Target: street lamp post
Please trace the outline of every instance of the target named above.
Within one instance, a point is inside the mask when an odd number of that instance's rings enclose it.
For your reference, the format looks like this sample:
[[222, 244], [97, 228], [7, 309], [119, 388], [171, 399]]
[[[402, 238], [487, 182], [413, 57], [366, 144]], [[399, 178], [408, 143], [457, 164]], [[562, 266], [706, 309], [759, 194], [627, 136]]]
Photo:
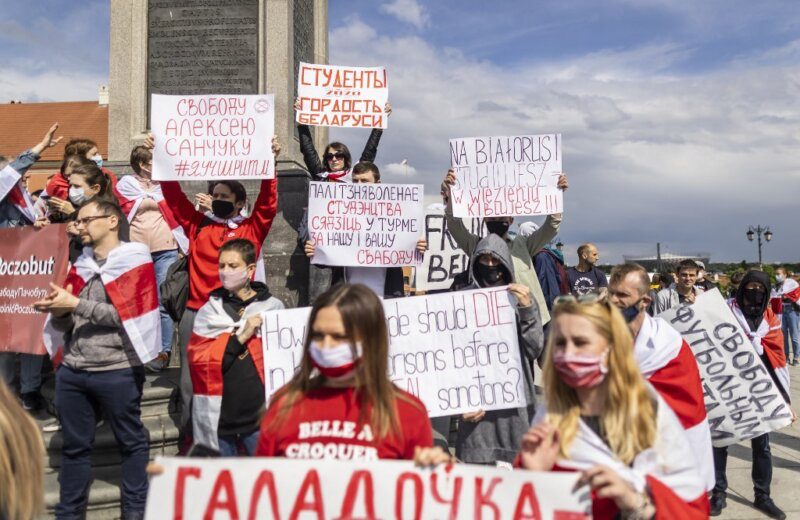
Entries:
[[758, 258], [759, 266], [762, 267], [762, 235], [767, 242], [771, 241], [773, 235], [768, 226], [757, 225], [755, 227], [751, 225], [746, 234], [749, 241], [753, 241], [756, 235], [758, 239], [757, 243], [758, 247]]

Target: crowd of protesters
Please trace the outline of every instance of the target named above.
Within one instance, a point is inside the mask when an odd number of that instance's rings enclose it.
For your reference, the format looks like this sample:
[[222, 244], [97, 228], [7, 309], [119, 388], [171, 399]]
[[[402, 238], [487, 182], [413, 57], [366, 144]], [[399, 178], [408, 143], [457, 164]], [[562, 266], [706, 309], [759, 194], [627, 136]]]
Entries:
[[[549, 215], [541, 226], [525, 222], [512, 234], [513, 217], [486, 218], [486, 236], [475, 235], [453, 214], [450, 193], [456, 174], [448, 170], [441, 187], [447, 225], [456, 243], [470, 258], [469, 266], [452, 290], [506, 286], [513, 301], [527, 407], [497, 411], [476, 410], [458, 417], [453, 459], [447, 442], [451, 421], [432, 425], [420, 400], [393, 385], [387, 374], [388, 333], [380, 299], [405, 297], [401, 268], [313, 266], [310, 278], [312, 307], [301, 362], [293, 378], [266, 402], [263, 354], [259, 333], [262, 312], [284, 308], [264, 282], [261, 250], [278, 211], [277, 179], [262, 180], [257, 200], [248, 206], [246, 189], [239, 181], [217, 181], [191, 202], [177, 182], [152, 180], [152, 138], [130, 151], [131, 174], [119, 178], [105, 167], [94, 141], [75, 138], [66, 144], [61, 168], [34, 202], [23, 187], [28, 171], [45, 149], [60, 144], [55, 124], [38, 144], [14, 158], [0, 162], [14, 187], [0, 202], [0, 228], [67, 223], [71, 263], [68, 278], [34, 306], [49, 315], [44, 335], [56, 367], [54, 404], [63, 436], [57, 518], [80, 518], [85, 512], [91, 480], [91, 454], [99, 416], [108, 422], [120, 447], [122, 517], [142, 518], [147, 497], [149, 447], [140, 412], [145, 372], [162, 372], [175, 356], [180, 365], [182, 455], [198, 448], [217, 455], [315, 458], [312, 443], [324, 444], [323, 456], [345, 460], [408, 459], [424, 465], [452, 462], [549, 471], [576, 471], [591, 488], [594, 518], [698, 518], [719, 514], [726, 504], [726, 448], [712, 448], [697, 361], [681, 335], [656, 315], [674, 307], [693, 304], [701, 293], [715, 289], [702, 264], [686, 259], [674, 272], [651, 276], [637, 263], [618, 264], [608, 276], [598, 268], [599, 252], [594, 243], [580, 245], [575, 267], [566, 267], [562, 252], [550, 246], [562, 224], [562, 215]], [[786, 269], [778, 269], [774, 285], [764, 272], [749, 271], [739, 280], [729, 302], [742, 327], [761, 342], [760, 356], [789, 403], [787, 358], [798, 364], [798, 285]], [[0, 385], [0, 518], [30, 518], [41, 503], [41, 469], [30, 459], [43, 460], [41, 443], [6, 386]], [[320, 158], [306, 126], [298, 127], [304, 161], [314, 181], [381, 183], [376, 157], [382, 131], [374, 129], [357, 163], [343, 143], [330, 143]], [[0, 377], [10, 386], [18, 377], [21, 405], [30, 412], [47, 406], [41, 394], [44, 355], [0, 353]], [[786, 518], [770, 497], [772, 467], [768, 433], [751, 440], [755, 506], [771, 518]], [[335, 422], [353, 434], [332, 439], [321, 429], [314, 435], [299, 435], [305, 424]], [[309, 258], [316, 253], [304, 224], [299, 231], [300, 245]], [[541, 366], [543, 395], [536, 395], [535, 366]], [[7, 469], [34, 483], [23, 490]], [[569, 180], [562, 174], [557, 187], [566, 191]], [[422, 253], [429, 247], [422, 237], [416, 246]], [[281, 145], [273, 139], [273, 153], [280, 155]]]

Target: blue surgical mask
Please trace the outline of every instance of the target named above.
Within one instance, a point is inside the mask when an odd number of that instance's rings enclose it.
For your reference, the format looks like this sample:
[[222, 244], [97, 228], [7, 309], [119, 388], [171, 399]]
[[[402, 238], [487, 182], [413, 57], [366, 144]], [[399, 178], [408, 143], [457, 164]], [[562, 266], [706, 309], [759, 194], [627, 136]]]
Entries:
[[96, 163], [99, 168], [102, 168], [103, 164], [103, 159], [101, 155], [99, 154], [95, 154], [95, 155], [90, 158], [90, 159]]
[[633, 321], [639, 315], [641, 311], [638, 306], [641, 301], [641, 298], [633, 304], [621, 310], [621, 312], [625, 320], [629, 323]]

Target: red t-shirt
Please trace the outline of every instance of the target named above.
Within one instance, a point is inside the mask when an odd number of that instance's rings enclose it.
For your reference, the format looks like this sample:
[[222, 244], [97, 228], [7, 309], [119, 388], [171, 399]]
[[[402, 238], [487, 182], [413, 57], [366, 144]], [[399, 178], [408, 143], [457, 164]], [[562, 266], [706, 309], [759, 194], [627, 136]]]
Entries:
[[424, 405], [415, 397], [401, 390], [396, 401], [398, 423], [401, 429], [401, 435], [388, 434], [384, 439], [375, 439], [369, 424], [359, 425], [359, 409], [353, 388], [333, 388], [323, 387], [309, 393], [295, 404], [285, 418], [278, 431], [266, 431], [266, 427], [275, 419], [281, 403], [272, 406], [262, 421], [260, 438], [256, 454], [261, 456], [309, 459], [366, 460], [389, 459], [412, 459], [417, 446], [432, 447], [432, 428]]

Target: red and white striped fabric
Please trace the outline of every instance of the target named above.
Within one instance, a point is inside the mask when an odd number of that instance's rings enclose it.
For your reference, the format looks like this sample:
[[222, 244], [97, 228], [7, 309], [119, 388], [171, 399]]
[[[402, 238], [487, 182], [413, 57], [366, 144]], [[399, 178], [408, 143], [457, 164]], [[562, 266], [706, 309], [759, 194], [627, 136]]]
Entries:
[[[241, 319], [235, 322], [224, 310], [222, 299], [213, 295], [200, 309], [195, 318], [192, 334], [187, 349], [187, 355], [194, 393], [192, 403], [193, 436], [196, 443], [215, 449], [219, 449], [217, 432], [220, 418], [223, 388], [222, 362], [230, 335], [242, 327], [248, 317], [270, 310], [274, 310], [284, 307], [278, 300], [272, 297], [266, 300], [252, 303], [244, 311]], [[263, 384], [264, 380], [264, 369], [262, 341], [259, 333], [253, 335], [246, 345]]]
[[[231, 229], [237, 229], [239, 226], [247, 217], [241, 214], [231, 219], [221, 219], [209, 211], [204, 212], [204, 216], [210, 220], [217, 223], [224, 224]], [[253, 276], [253, 280], [267, 284], [266, 283], [266, 273], [263, 255], [259, 253], [257, 255], [256, 268]], [[257, 247], [258, 252], [261, 247]]]
[[643, 375], [672, 409], [675, 413], [684, 429], [701, 469], [703, 478], [708, 490], [713, 489], [715, 482], [711, 433], [707, 418], [699, 369], [695, 358], [688, 344], [682, 339], [681, 335], [664, 320], [646, 315], [644, 321], [635, 341], [634, 356]]
[[[705, 482], [683, 427], [672, 410], [651, 387], [651, 394], [657, 402], [657, 433], [654, 445], [638, 454], [630, 467], [619, 460], [606, 444], [591, 428], [581, 421], [576, 436], [568, 450], [568, 457], [557, 461], [555, 471], [583, 471], [597, 465], [608, 466], [639, 492], [649, 489], [655, 506], [657, 519], [680, 519], [684, 520], [709, 518], [709, 506]], [[613, 501], [592, 496], [592, 511], [594, 520], [618, 518], [619, 510]], [[533, 425], [545, 419], [547, 411], [545, 406], [540, 406], [533, 420]]]
[[784, 349], [784, 342], [780, 318], [768, 307], [765, 311], [764, 316], [756, 332], [751, 331], [746, 319], [735, 299], [729, 299], [728, 304], [742, 328], [747, 335], [756, 351], [759, 355], [766, 354], [766, 357], [774, 371], [786, 397], [790, 397], [790, 376], [786, 361], [786, 355]]
[[770, 303], [773, 313], [778, 315], [779, 320], [782, 319], [783, 305], [783, 300], [789, 300], [794, 303], [800, 305], [800, 284], [795, 280], [791, 278], [787, 278], [778, 289], [773, 289], [771, 293], [771, 299]]
[[[111, 251], [103, 265], [99, 266], [94, 259], [91, 248], [85, 248], [68, 273], [63, 288], [72, 285], [72, 293], [77, 296], [92, 277], [99, 275], [111, 302], [115, 306], [126, 333], [141, 362], [146, 363], [155, 358], [161, 349], [161, 329], [157, 287], [154, 268], [148, 247], [143, 244], [122, 242], [120, 246]], [[62, 358], [63, 334], [53, 328], [48, 314], [44, 332], [44, 342], [48, 352], [57, 364]]]
[[116, 186], [117, 197], [121, 207], [129, 222], [133, 220], [143, 200], [147, 198], [153, 199], [157, 204], [165, 221], [169, 227], [182, 252], [186, 254], [189, 248], [189, 241], [182, 227], [177, 223], [171, 210], [165, 200], [162, 193], [160, 185], [156, 184], [151, 191], [145, 191], [134, 175], [127, 175], [119, 180]]
[[33, 201], [23, 183], [21, 174], [9, 165], [6, 165], [0, 172], [0, 201], [6, 200], [12, 204], [32, 223], [36, 221], [36, 214]]

